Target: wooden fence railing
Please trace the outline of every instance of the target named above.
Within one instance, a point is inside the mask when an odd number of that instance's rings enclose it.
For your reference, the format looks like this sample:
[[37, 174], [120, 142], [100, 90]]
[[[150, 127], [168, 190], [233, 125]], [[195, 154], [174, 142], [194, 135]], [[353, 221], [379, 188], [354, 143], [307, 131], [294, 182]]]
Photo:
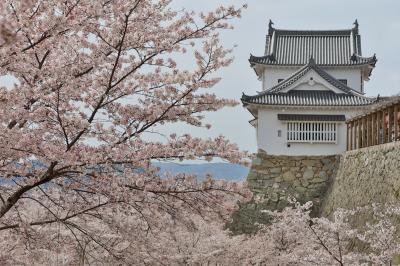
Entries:
[[350, 119], [346, 121], [347, 127], [347, 150], [352, 150], [387, 143], [397, 141], [400, 139], [399, 131], [400, 123], [400, 97], [395, 97], [394, 99], [378, 105], [369, 112], [359, 116]]

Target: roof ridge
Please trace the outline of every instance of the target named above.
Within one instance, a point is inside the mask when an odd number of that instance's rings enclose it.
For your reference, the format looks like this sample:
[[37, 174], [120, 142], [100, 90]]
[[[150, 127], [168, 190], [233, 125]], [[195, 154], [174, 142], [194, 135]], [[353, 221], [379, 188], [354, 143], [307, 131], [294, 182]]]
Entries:
[[345, 29], [325, 30], [305, 30], [287, 29], [274, 29], [275, 34], [282, 35], [308, 35], [306, 34], [315, 35], [341, 35], [339, 36], [345, 35], [345, 36], [349, 35], [352, 31], [352, 29]]
[[359, 34], [358, 29], [359, 31], [359, 24], [357, 19], [356, 18], [353, 24], [354, 25], [352, 28], [340, 29], [303, 29], [280, 29], [273, 27], [274, 24], [270, 18], [268, 25], [268, 35], [272, 35], [275, 32], [279, 33], [280, 32], [290, 32], [299, 33], [303, 32], [312, 33], [339, 33], [346, 33], [350, 34], [352, 31], [357, 35]]

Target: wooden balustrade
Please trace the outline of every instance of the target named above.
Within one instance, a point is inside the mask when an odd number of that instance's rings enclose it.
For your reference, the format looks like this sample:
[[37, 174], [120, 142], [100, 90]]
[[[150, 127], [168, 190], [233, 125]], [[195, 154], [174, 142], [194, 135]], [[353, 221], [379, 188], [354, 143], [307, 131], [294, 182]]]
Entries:
[[347, 150], [351, 150], [398, 141], [400, 140], [400, 97], [395, 97], [394, 99], [378, 105], [369, 112], [359, 116], [350, 119], [346, 121], [347, 127]]

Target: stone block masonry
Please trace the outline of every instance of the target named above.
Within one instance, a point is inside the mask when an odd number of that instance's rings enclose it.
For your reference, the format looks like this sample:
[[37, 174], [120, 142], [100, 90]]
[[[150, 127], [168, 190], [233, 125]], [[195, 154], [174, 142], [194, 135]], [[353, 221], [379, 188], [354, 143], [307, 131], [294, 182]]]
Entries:
[[347, 152], [342, 155], [337, 173], [334, 177], [325, 197], [322, 205], [322, 215], [327, 216], [331, 214], [338, 208], [344, 208], [351, 209], [373, 203], [379, 203], [400, 204], [400, 142], [391, 143], [375, 146]]
[[289, 196], [295, 197], [299, 202], [303, 203], [310, 201], [314, 201], [314, 214], [319, 214], [321, 203], [338, 168], [340, 156], [281, 156], [269, 155], [263, 151], [259, 151], [256, 158], [253, 161], [251, 169], [247, 178], [248, 185], [254, 195], [253, 200], [249, 203], [243, 204], [237, 212], [233, 216], [233, 222], [227, 227], [235, 233], [252, 233], [256, 230], [255, 223], [264, 223], [268, 222], [268, 215], [262, 213], [261, 210], [280, 210], [289, 205], [287, 201]]
[[[341, 155], [333, 156], [271, 156], [262, 151], [259, 152], [253, 162], [251, 170], [247, 178], [248, 184], [254, 195], [254, 200], [242, 206], [233, 216], [233, 221], [228, 227], [235, 233], [251, 233], [256, 230], [255, 223], [263, 223], [268, 222], [268, 217], [261, 212], [262, 209], [279, 210], [287, 206], [287, 199], [289, 195], [294, 196], [301, 202], [314, 201], [314, 215], [330, 216], [338, 208], [352, 209], [375, 203], [400, 203], [400, 141], [346, 152]], [[354, 222], [362, 224], [362, 219]]]
[[287, 205], [287, 200], [288, 196], [292, 196], [296, 198], [301, 202], [313, 201], [317, 209], [318, 208], [328, 188], [330, 182], [338, 167], [339, 160], [339, 156], [272, 156], [260, 151], [253, 162], [252, 167], [247, 179], [250, 188], [254, 194], [254, 200], [257, 202], [263, 202], [263, 206], [273, 210], [281, 209]]

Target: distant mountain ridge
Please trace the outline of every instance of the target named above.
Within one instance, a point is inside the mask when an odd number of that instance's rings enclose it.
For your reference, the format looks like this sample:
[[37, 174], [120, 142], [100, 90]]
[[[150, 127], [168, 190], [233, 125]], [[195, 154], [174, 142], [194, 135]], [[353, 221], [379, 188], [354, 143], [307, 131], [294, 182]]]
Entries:
[[249, 171], [249, 168], [237, 164], [223, 163], [214, 163], [192, 164], [166, 163], [158, 162], [154, 162], [153, 165], [160, 168], [160, 175], [163, 176], [168, 173], [175, 174], [181, 173], [190, 174], [196, 175], [200, 180], [204, 178], [208, 173], [215, 179], [223, 179], [233, 181], [244, 181], [246, 178]]

